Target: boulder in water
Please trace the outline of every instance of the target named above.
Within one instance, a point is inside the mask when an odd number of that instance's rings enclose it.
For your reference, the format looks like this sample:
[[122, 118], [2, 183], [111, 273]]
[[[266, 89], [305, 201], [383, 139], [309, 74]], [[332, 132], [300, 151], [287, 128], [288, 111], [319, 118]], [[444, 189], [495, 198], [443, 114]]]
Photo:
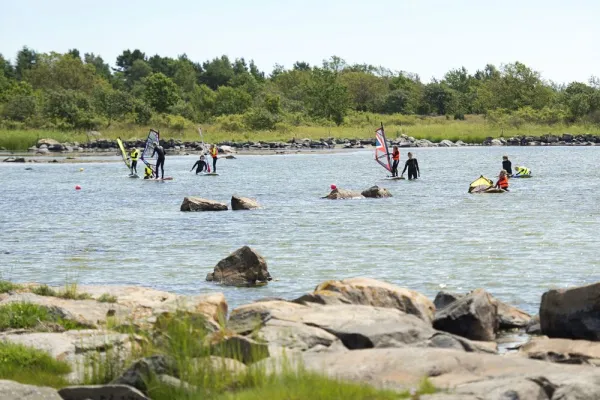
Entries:
[[265, 284], [272, 279], [268, 271], [267, 264], [264, 258], [248, 246], [244, 246], [223, 259], [214, 267], [214, 271], [206, 276], [206, 280], [233, 286], [252, 286]]
[[244, 197], [232, 196], [231, 200], [231, 204], [232, 210], [248, 210], [260, 208], [260, 204], [255, 200], [248, 198]]
[[334, 189], [326, 196], [323, 198], [332, 199], [354, 199], [361, 198], [365, 197], [360, 193], [361, 192], [344, 189], [343, 189], [338, 188]]
[[381, 188], [375, 185], [361, 192], [362, 196], [369, 198], [383, 198], [392, 197], [392, 196], [388, 189], [384, 188]]
[[180, 210], [183, 211], [223, 211], [228, 210], [228, 206], [224, 203], [219, 202], [205, 199], [197, 197], [185, 197], [181, 205]]

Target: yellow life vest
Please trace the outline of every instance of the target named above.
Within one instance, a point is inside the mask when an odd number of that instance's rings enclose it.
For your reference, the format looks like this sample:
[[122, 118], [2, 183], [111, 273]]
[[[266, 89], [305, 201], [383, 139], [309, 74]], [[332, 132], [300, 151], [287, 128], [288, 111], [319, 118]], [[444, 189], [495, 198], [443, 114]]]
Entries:
[[153, 172], [151, 168], [147, 166], [145, 168], [145, 176], [147, 177], [151, 177], [153, 174]]
[[517, 174], [522, 175], [530, 175], [531, 173], [531, 172], [528, 168], [524, 167], [516, 167], [517, 173]]
[[216, 158], [218, 153], [218, 151], [216, 147], [210, 149], [210, 153], [213, 158]]
[[130, 154], [131, 160], [133, 161], [137, 161], [139, 156], [139, 151], [137, 149], [133, 149]]

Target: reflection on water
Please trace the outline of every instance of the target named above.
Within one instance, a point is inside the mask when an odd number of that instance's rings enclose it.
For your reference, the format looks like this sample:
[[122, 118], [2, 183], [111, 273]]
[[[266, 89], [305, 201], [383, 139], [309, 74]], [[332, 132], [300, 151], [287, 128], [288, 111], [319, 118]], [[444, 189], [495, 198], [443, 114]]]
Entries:
[[[153, 182], [128, 178], [123, 163], [1, 165], [0, 262], [2, 278], [58, 284], [74, 279], [83, 284], [138, 284], [184, 293], [223, 291], [233, 306], [262, 297], [273, 296], [289, 298], [305, 293], [324, 280], [360, 276], [382, 279], [434, 296], [439, 289], [464, 292], [482, 286], [498, 297], [535, 313], [542, 293], [549, 288], [577, 285], [600, 280], [598, 246], [600, 214], [596, 163], [600, 150], [594, 147], [540, 147], [532, 148], [491, 148], [413, 149], [422, 169], [421, 181], [383, 181], [385, 171], [374, 162], [370, 151], [336, 154], [241, 156], [234, 160], [218, 160], [219, 177], [194, 176], [189, 170], [197, 157], [167, 157], [166, 174], [176, 177], [172, 182]], [[274, 282], [257, 289], [219, 287], [205, 281], [205, 276], [219, 260], [242, 245], [250, 245], [266, 257]], [[523, 164], [533, 170], [534, 179], [512, 180], [510, 194], [467, 195], [468, 184], [481, 174], [495, 179], [505, 152], [515, 165]], [[247, 212], [182, 213], [178, 210], [184, 196], [193, 195], [228, 202], [232, 194], [257, 198], [265, 209]], [[338, 201], [320, 200], [333, 182], [341, 188], [363, 189], [375, 184], [390, 188], [394, 198]], [[73, 190], [78, 183], [82, 191]]]

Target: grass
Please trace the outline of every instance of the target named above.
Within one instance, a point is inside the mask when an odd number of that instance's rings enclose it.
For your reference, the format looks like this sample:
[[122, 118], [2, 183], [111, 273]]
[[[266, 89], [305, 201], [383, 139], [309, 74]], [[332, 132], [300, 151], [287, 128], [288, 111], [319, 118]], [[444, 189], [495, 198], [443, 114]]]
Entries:
[[55, 290], [44, 284], [33, 288], [32, 287], [31, 292], [37, 295], [42, 296], [48, 296], [55, 297], [57, 296], [57, 292]]
[[4, 280], [0, 280], [0, 293], [5, 293], [16, 290], [21, 289], [22, 287], [9, 281]]
[[109, 294], [107, 293], [103, 293], [97, 300], [98, 302], [111, 303], [116, 303], [117, 301], [117, 297]]
[[62, 319], [54, 315], [45, 307], [35, 304], [24, 302], [15, 302], [0, 306], [0, 331], [4, 331], [8, 329], [32, 329], [41, 327], [46, 323], [52, 323], [57, 324], [66, 330], [80, 329], [85, 327], [75, 321]]
[[[426, 117], [398, 115], [381, 115], [369, 113], [352, 113], [346, 118], [346, 122], [340, 126], [309, 125], [287, 126], [284, 130], [264, 131], [244, 131], [234, 132], [226, 130], [219, 124], [199, 124], [203, 129], [204, 138], [207, 143], [261, 141], [287, 141], [293, 138], [300, 139], [306, 138], [315, 140], [323, 138], [360, 139], [373, 139], [373, 133], [380, 123], [384, 123], [388, 138], [393, 139], [404, 134], [420, 139], [427, 139], [436, 142], [446, 139], [454, 141], [461, 140], [467, 143], [480, 143], [488, 137], [507, 137], [520, 135], [537, 136], [548, 134], [561, 134], [567, 132], [573, 134], [600, 134], [600, 127], [591, 125], [546, 125], [524, 124], [517, 127], [511, 126], [502, 127], [488, 123], [482, 115], [468, 115], [464, 121], [448, 120], [444, 117]], [[12, 150], [25, 150], [34, 145], [40, 138], [51, 138], [62, 142], [75, 142], [84, 143], [91, 139], [83, 132], [67, 132], [31, 129], [33, 130], [0, 130], [0, 146]], [[114, 124], [109, 128], [101, 130], [102, 138], [113, 139], [120, 137], [125, 140], [134, 139], [145, 139], [149, 128], [128, 124]], [[199, 141], [199, 136], [194, 125], [180, 131], [155, 126], [161, 131], [161, 140], [178, 139], [185, 141]]]
[[66, 362], [56, 360], [46, 352], [34, 349], [18, 344], [14, 344], [6, 342], [0, 342], [0, 379], [13, 380], [25, 384], [29, 384], [59, 388], [69, 385], [64, 376], [72, 371], [70, 367]]
[[76, 283], [66, 283], [63, 291], [58, 291], [55, 296], [63, 299], [76, 300], [81, 300], [92, 299], [92, 296], [88, 293], [82, 292], [78, 292], [77, 285]]

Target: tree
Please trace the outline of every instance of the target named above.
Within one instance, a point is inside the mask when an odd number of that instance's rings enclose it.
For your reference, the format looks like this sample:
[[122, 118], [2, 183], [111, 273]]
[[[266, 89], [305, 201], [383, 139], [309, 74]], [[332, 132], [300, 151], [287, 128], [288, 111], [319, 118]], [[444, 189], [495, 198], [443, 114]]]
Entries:
[[127, 87], [131, 89], [136, 83], [140, 82], [145, 78], [152, 74], [152, 69], [148, 63], [143, 60], [139, 59], [134, 61], [130, 68], [129, 68], [125, 74]]
[[251, 106], [252, 98], [248, 93], [242, 90], [224, 86], [220, 86], [216, 92], [215, 100], [214, 113], [215, 115], [236, 114], [242, 114]]
[[20, 50], [17, 54], [15, 69], [15, 74], [18, 80], [22, 80], [24, 75], [25, 71], [30, 70], [36, 63], [37, 57], [37, 53], [33, 50], [32, 50], [25, 46], [22, 50]]
[[128, 49], [122, 52], [122, 54], [117, 57], [116, 64], [119, 68], [118, 70], [124, 72], [131, 68], [136, 60], [140, 60], [145, 61], [146, 59], [145, 53], [142, 52], [136, 48], [133, 52]]
[[456, 112], [457, 100], [456, 92], [448, 87], [445, 83], [440, 83], [435, 81], [425, 86], [424, 93], [424, 102], [429, 105], [429, 109], [439, 115], [451, 114]]
[[68, 54], [72, 56], [74, 58], [76, 58], [80, 59], [81, 57], [80, 53], [78, 49], [74, 48], [75, 49], [69, 49], [67, 53]]
[[104, 62], [103, 57], [97, 56], [93, 53], [84, 53], [84, 61], [86, 64], [93, 65], [96, 71], [96, 74], [108, 80], [111, 78], [111, 73], [110, 68], [108, 64]]
[[385, 98], [382, 105], [381, 111], [388, 114], [398, 113], [409, 114], [413, 112], [413, 110], [409, 108], [410, 94], [406, 90], [402, 89], [398, 89], [390, 92]]
[[388, 85], [381, 79], [369, 73], [361, 72], [350, 72], [344, 71], [340, 76], [340, 81], [347, 89], [348, 94], [352, 102], [353, 108], [359, 111], [374, 111], [376, 103], [381, 103], [388, 90]]
[[255, 64], [253, 60], [251, 60], [249, 66], [249, 71], [252, 76], [256, 79], [256, 81], [261, 83], [265, 81], [265, 73], [259, 70], [259, 69]]
[[152, 108], [158, 112], [163, 113], [168, 111], [168, 109], [179, 101], [178, 88], [176, 84], [168, 77], [161, 73], [154, 73], [145, 79], [145, 91], [144, 95], [145, 99]]
[[330, 57], [330, 59], [326, 60], [323, 61], [323, 69], [324, 69], [331, 72], [338, 73], [339, 73], [346, 68], [347, 64], [345, 60], [335, 55]]
[[196, 113], [198, 119], [203, 120], [207, 119], [212, 113], [215, 105], [216, 97], [216, 93], [206, 85], [195, 85], [193, 91], [189, 95], [192, 106]]
[[24, 71], [23, 79], [30, 83], [35, 89], [54, 90], [61, 89], [83, 91], [90, 94], [99, 80], [94, 65], [84, 64], [80, 58], [75, 58], [69, 54], [50, 53], [48, 54], [41, 54], [36, 56], [36, 64], [31, 68]]
[[180, 87], [183, 92], [189, 93], [193, 91], [196, 84], [197, 78], [196, 70], [193, 64], [188, 60], [183, 60], [179, 59], [175, 65], [175, 73], [173, 79], [174, 82]]
[[134, 110], [134, 98], [128, 93], [116, 90], [106, 86], [98, 86], [94, 91], [93, 98], [95, 110], [103, 114], [108, 119], [108, 126], [110, 126], [113, 121], [120, 119]]
[[228, 85], [235, 74], [232, 65], [227, 56], [224, 55], [219, 58], [216, 58], [203, 64], [203, 69], [204, 71], [201, 76], [201, 82], [205, 84], [214, 90], [222, 86]]
[[0, 76], [3, 76], [7, 78], [13, 78], [14, 76], [14, 69], [9, 60], [5, 59], [1, 53], [0, 55]]
[[314, 68], [311, 73], [311, 78], [306, 87], [306, 104], [311, 116], [326, 118], [333, 121], [338, 125], [342, 123], [349, 107], [349, 98], [346, 87], [341, 84], [337, 81], [337, 74], [331, 69], [324, 69]]
[[23, 122], [37, 113], [37, 102], [35, 96], [29, 95], [16, 95], [9, 98], [2, 108], [2, 116], [10, 120]]
[[168, 77], [173, 78], [175, 74], [176, 70], [176, 66], [177, 60], [167, 57], [162, 57], [158, 55], [155, 55], [148, 59], [148, 63], [154, 73], [158, 73], [158, 72], [162, 73]]

